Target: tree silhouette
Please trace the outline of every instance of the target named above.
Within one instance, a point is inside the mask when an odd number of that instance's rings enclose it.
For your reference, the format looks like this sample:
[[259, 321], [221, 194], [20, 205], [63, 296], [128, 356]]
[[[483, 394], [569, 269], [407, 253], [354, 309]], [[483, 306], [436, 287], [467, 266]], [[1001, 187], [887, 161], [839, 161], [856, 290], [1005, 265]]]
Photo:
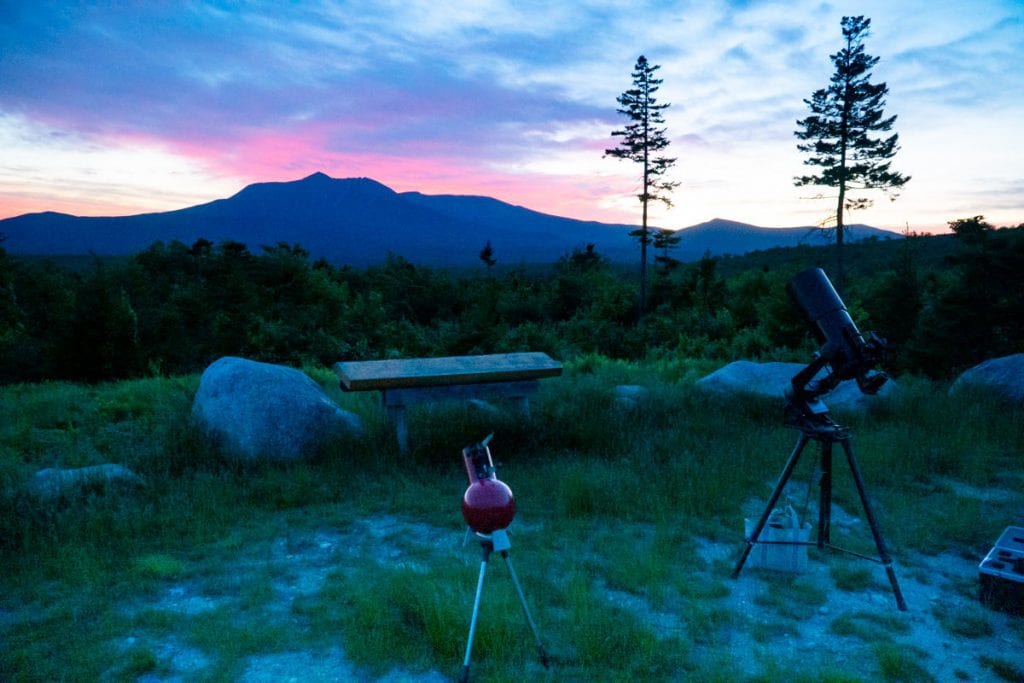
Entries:
[[641, 191], [638, 197], [642, 205], [642, 228], [629, 233], [638, 239], [641, 249], [640, 286], [637, 314], [638, 321], [643, 315], [646, 304], [646, 285], [647, 247], [652, 241], [648, 226], [648, 205], [651, 200], [663, 201], [668, 207], [672, 205], [668, 195], [679, 183], [664, 180], [664, 175], [674, 164], [676, 159], [657, 155], [671, 143], [666, 135], [662, 113], [670, 104], [658, 104], [654, 96], [663, 80], [653, 77], [660, 65], [651, 65], [642, 54], [638, 59], [632, 73], [633, 87], [622, 93], [617, 99], [621, 106], [617, 111], [631, 121], [622, 129], [613, 131], [612, 136], [622, 138], [617, 147], [605, 150], [605, 155], [632, 161], [642, 166], [642, 180]]
[[494, 251], [489, 239], [486, 244], [479, 254], [480, 259], [487, 267], [489, 271], [497, 262], [493, 255]]
[[678, 267], [680, 261], [670, 255], [670, 251], [678, 246], [681, 236], [675, 231], [667, 229], [660, 229], [655, 231], [652, 242], [654, 249], [661, 253], [655, 257], [655, 264], [661, 266], [662, 270], [666, 273]]
[[821, 167], [820, 173], [795, 177], [796, 186], [813, 185], [837, 188], [836, 232], [837, 284], [841, 286], [845, 278], [843, 259], [844, 211], [865, 208], [872, 203], [868, 199], [847, 196], [850, 191], [881, 189], [894, 199], [898, 191], [910, 178], [890, 169], [890, 160], [899, 149], [897, 133], [883, 139], [872, 134], [890, 131], [897, 116], [883, 118], [883, 110], [888, 89], [885, 83], [874, 84], [870, 82], [871, 70], [880, 59], [865, 53], [863, 42], [869, 32], [870, 20], [862, 16], [843, 17], [841, 23], [845, 46], [830, 57], [836, 68], [828, 87], [814, 92], [810, 100], [803, 100], [810, 107], [811, 115], [797, 122], [799, 129], [793, 133], [803, 142], [797, 144], [798, 150], [810, 154], [803, 164]]
[[993, 226], [986, 222], [983, 215], [977, 215], [970, 218], [963, 218], [948, 222], [948, 225], [953, 233], [965, 244], [979, 244], [983, 242], [989, 233], [993, 230]]

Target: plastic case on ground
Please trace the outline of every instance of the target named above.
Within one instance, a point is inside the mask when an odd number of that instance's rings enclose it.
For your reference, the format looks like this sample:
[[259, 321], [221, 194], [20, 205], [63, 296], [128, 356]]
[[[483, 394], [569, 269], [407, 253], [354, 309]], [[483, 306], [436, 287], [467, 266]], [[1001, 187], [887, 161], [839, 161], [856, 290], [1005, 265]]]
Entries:
[[1001, 535], [992, 549], [979, 566], [979, 576], [980, 586], [979, 595], [981, 602], [989, 608], [1024, 616], [1024, 527], [1009, 526]]

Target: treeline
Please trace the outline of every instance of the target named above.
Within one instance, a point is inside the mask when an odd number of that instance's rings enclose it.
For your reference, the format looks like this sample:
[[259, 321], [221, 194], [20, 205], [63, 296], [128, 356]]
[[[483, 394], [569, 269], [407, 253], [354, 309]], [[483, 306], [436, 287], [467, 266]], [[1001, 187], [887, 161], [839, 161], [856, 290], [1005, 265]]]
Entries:
[[[715, 257], [683, 265], [662, 254], [652, 275], [648, 312], [636, 322], [636, 277], [619, 272], [590, 247], [575, 250], [550, 269], [509, 268], [498, 272], [482, 262], [478, 273], [460, 274], [416, 266], [397, 256], [376, 267], [355, 269], [312, 260], [300, 246], [282, 243], [253, 253], [242, 243], [199, 241], [192, 245], [158, 243], [126, 260], [96, 260], [88, 269], [73, 269], [49, 260], [17, 258], [0, 250], [0, 380], [4, 383], [59, 379], [91, 382], [148, 375], [196, 372], [223, 355], [237, 355], [268, 362], [330, 365], [340, 360], [541, 350], [563, 359], [590, 353], [622, 358], [679, 355], [727, 360], [740, 358], [807, 361], [814, 348], [805, 324], [785, 293], [785, 284], [799, 269], [817, 264], [829, 270], [830, 249], [778, 250], [778, 257], [751, 256], [756, 267], [742, 268], [743, 259], [728, 259], [728, 276]], [[958, 222], [955, 248], [936, 265], [927, 258], [934, 237], [911, 237], [894, 244], [863, 245], [876, 266], [853, 271], [843, 297], [862, 330], [875, 330], [890, 341], [889, 369], [944, 378], [989, 357], [1024, 351], [1024, 228], [993, 230], [979, 218]]]

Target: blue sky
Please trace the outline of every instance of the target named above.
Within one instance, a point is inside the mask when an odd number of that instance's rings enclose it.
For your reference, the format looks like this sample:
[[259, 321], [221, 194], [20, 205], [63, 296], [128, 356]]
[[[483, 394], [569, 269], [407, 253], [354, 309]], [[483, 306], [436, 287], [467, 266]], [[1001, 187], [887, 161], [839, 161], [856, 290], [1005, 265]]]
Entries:
[[547, 2], [453, 1], [242, 3], [0, 1], [0, 218], [43, 209], [86, 215], [113, 215], [179, 208], [232, 194], [251, 182], [297, 179], [319, 170], [335, 177], [371, 177], [399, 191], [487, 195], [549, 213], [610, 222], [639, 222], [638, 168], [601, 155], [624, 120], [614, 112], [639, 54], [662, 67], [659, 99], [672, 105], [665, 113], [678, 183], [673, 209], [656, 209], [653, 222], [673, 229], [720, 217], [770, 226], [814, 225], [826, 220], [835, 209], [829, 188], [795, 188], [792, 178], [807, 171], [792, 132], [812, 91], [826, 85], [833, 68], [828, 56], [841, 47], [840, 18], [859, 13], [873, 20], [866, 51], [881, 58], [873, 79], [889, 83], [886, 114], [895, 114], [902, 147], [892, 167], [913, 177], [896, 201], [874, 192], [875, 205], [847, 219], [895, 229], [940, 230], [952, 219], [982, 214], [997, 226], [1024, 222], [1024, 4], [1018, 0], [843, 2]]

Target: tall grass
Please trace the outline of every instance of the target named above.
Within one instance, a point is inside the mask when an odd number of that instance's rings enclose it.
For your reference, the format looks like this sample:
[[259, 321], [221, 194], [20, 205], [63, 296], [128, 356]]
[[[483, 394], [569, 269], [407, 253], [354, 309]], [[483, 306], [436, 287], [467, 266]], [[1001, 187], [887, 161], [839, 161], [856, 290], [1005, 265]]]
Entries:
[[[430, 556], [429, 562], [383, 566], [369, 554], [332, 573], [318, 591], [294, 597], [288, 629], [266, 615], [280, 590], [278, 577], [266, 571], [219, 587], [207, 575], [244, 554], [248, 546], [303, 528], [344, 528], [359, 519], [392, 514], [460, 534], [459, 502], [465, 486], [460, 449], [490, 433], [499, 475], [517, 494], [514, 558], [544, 638], [567, 678], [687, 678], [729, 680], [741, 674], [725, 658], [731, 633], [748, 631], [756, 642], [765, 626], [723, 610], [716, 602], [732, 590], [696, 552], [696, 537], [740, 542], [744, 512], [767, 498], [797, 436], [782, 425], [781, 407], [774, 401], [706, 396], [692, 384], [708, 364], [668, 359], [622, 363], [592, 356], [567, 364], [564, 378], [545, 381], [528, 419], [501, 403], [493, 411], [456, 405], [410, 409], [411, 453], [399, 456], [374, 396], [341, 394], [329, 370], [309, 371], [346, 408], [359, 414], [368, 428], [363, 439], [339, 439], [312, 461], [284, 466], [244, 467], [225, 461], [189, 421], [197, 377], [149, 379], [87, 387], [63, 383], [0, 387], [0, 638], [0, 680], [45, 680], [76, 670], [83, 678], [126, 677], [168, 670], [169, 662], [152, 644], [118, 645], [126, 632], [176, 638], [210, 656], [208, 674], [232, 679], [247, 656], [260, 652], [325, 646], [340, 633], [346, 655], [368, 671], [383, 674], [394, 666], [454, 672], [461, 660], [479, 562], [478, 549]], [[983, 553], [1006, 525], [1019, 519], [1024, 425], [1020, 409], [981, 395], [946, 396], [944, 386], [907, 377], [897, 395], [862, 416], [840, 416], [854, 431], [854, 447], [890, 549], [899, 556], [913, 551]], [[489, 567], [473, 667], [491, 681], [543, 677], [505, 568], [496, 556]], [[107, 463], [126, 464], [147, 483], [136, 495], [100, 496], [40, 508], [22, 490], [38, 469]], [[752, 601], [778, 619], [773, 630], [786, 633], [818, 610], [826, 597], [808, 581], [766, 579]], [[192, 581], [218, 600], [216, 608], [192, 619], [155, 608], [127, 614], [120, 604]], [[925, 678], [913, 654], [878, 645], [873, 651], [878, 676]], [[860, 515], [860, 505], [837, 448], [834, 497], [849, 513]], [[679, 615], [677, 623], [658, 629], [610, 597], [616, 590], [654, 612]], [[855, 613], [835, 618], [832, 631], [864, 640], [877, 625], [869, 615]], [[859, 591], [875, 583], [865, 572], [835, 563], [831, 573], [848, 590]], [[619, 384], [643, 384], [650, 394], [637, 406], [616, 402], [613, 390]], [[1010, 492], [981, 499], [959, 495], [952, 481]], [[815, 449], [809, 448], [795, 479], [809, 479]], [[980, 613], [968, 637], [984, 637], [987, 621]], [[796, 676], [768, 658], [764, 671]], [[954, 630], [944, 611], [935, 618]]]

